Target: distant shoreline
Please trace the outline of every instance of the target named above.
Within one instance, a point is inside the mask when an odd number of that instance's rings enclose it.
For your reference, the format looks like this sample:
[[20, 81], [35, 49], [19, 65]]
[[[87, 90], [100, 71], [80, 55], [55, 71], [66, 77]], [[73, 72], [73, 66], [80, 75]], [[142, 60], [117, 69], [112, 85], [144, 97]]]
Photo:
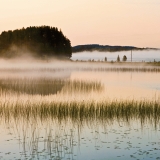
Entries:
[[82, 52], [87, 51], [91, 52], [95, 51], [104, 52], [116, 52], [121, 51], [140, 50], [160, 50], [159, 48], [142, 48], [131, 46], [113, 46], [107, 45], [91, 44], [84, 44], [86, 45], [81, 45], [73, 46], [72, 49], [72, 53]]
[[78, 60], [74, 61], [76, 60], [70, 60], [74, 63], [78, 63], [76, 62], [83, 63], [92, 63], [90, 64], [94, 63], [101, 64], [99, 63], [107, 64], [118, 65], [122, 65], [123, 66], [128, 65], [133, 66], [131, 65], [136, 66], [134, 65], [138, 66], [136, 65], [141, 66], [145, 65], [148, 66], [160, 66], [160, 61], [154, 62], [144, 62], [146, 61], [142, 62], [127, 62], [119, 61], [121, 62], [113, 61], [106, 61], [108, 62], [102, 61], [92, 61]]

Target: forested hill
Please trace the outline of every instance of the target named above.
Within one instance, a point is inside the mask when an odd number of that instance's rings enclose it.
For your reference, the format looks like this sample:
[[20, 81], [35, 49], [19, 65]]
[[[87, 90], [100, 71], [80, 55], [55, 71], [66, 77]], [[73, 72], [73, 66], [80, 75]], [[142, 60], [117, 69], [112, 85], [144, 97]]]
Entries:
[[75, 52], [91, 51], [96, 51], [94, 50], [103, 52], [106, 51], [112, 52], [121, 51], [136, 50], [142, 50], [147, 48], [139, 48], [132, 46], [113, 46], [105, 45], [93, 44], [90, 44], [86, 45], [79, 45], [72, 47], [72, 52], [76, 53]]
[[0, 57], [4, 57], [8, 58], [12, 57], [21, 56], [22, 54], [26, 54], [29, 53], [36, 57], [61, 57], [70, 58], [72, 55], [72, 49], [71, 44], [69, 39], [63, 35], [62, 31], [57, 29], [58, 28], [47, 26], [41, 26], [37, 27], [29, 27], [15, 30], [11, 31], [5, 31], [0, 34]]

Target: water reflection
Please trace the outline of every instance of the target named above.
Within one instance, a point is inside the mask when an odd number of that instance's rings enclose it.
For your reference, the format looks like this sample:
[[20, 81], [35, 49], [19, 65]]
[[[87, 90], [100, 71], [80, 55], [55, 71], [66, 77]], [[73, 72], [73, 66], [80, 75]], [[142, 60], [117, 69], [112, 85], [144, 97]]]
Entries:
[[133, 158], [140, 159], [146, 158], [147, 159], [155, 159], [159, 157], [159, 153], [160, 143], [158, 142], [160, 129], [158, 123], [156, 123], [156, 127], [155, 129], [154, 117], [150, 117], [154, 121], [149, 121], [149, 117], [141, 124], [141, 117], [133, 117], [127, 120], [126, 118], [106, 118], [102, 115], [99, 117], [94, 117], [92, 114], [92, 119], [89, 120], [84, 117], [80, 119], [76, 119], [65, 118], [65, 120], [60, 118], [58, 119], [50, 116], [34, 119], [34, 117], [26, 119], [21, 117], [22, 118], [16, 119], [11, 116], [7, 119], [1, 118], [1, 131], [4, 131], [3, 126], [5, 129], [5, 133], [1, 132], [1, 136], [0, 141], [3, 146], [1, 149], [0, 155], [2, 159], [51, 159], [55, 160], [60, 159], [82, 159], [86, 160], [97, 159], [122, 159], [126, 158], [129, 159]]
[[85, 71], [82, 71], [78, 72], [72, 72], [71, 77], [72, 80], [77, 79], [88, 81], [91, 80], [100, 81], [105, 87], [105, 92], [96, 95], [95, 99], [101, 99], [101, 100], [105, 99], [109, 99], [114, 100], [112, 99], [123, 100], [129, 99], [131, 100], [133, 99], [140, 100], [144, 99], [149, 100], [160, 100], [160, 90], [158, 90], [160, 83], [159, 79], [160, 77], [159, 73], [155, 72], [119, 72], [121, 71], [115, 72], [109, 71], [105, 72], [97, 71], [99, 72]]
[[64, 70], [54, 71], [41, 72], [45, 74], [38, 72], [15, 72], [15, 74], [3, 72], [0, 77], [0, 136], [0, 159], [51, 159], [55, 160], [64, 159], [96, 160], [103, 159], [130, 159], [134, 158], [139, 159], [160, 159], [159, 151], [160, 145], [159, 141], [160, 123], [160, 91], [156, 88], [160, 86], [159, 77], [159, 72], [153, 71], [154, 72], [139, 71], [131, 72], [112, 71], [102, 69], [96, 70], [92, 69], [82, 70], [77, 69], [71, 70], [64, 76]]

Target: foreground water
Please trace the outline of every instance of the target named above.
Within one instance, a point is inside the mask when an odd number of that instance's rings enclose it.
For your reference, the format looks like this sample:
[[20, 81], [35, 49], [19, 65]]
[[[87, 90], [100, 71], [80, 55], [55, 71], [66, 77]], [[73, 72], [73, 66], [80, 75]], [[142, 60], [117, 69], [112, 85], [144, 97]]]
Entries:
[[50, 65], [46, 68], [39, 69], [30, 67], [26, 69], [9, 68], [1, 69], [0, 82], [0, 116], [0, 159], [50, 159], [57, 160], [61, 159], [92, 160], [119, 159], [160, 159], [160, 125], [159, 121], [160, 113], [160, 75], [158, 70], [153, 70], [153, 67], [149, 68], [145, 66], [138, 71], [136, 67], [131, 71], [126, 71], [122, 66], [120, 70], [115, 69], [111, 70], [110, 66], [106, 66], [108, 70], [101, 64], [95, 66], [91, 65], [82, 64], [77, 67], [69, 65], [64, 69]]
[[53, 119], [42, 122], [38, 122], [35, 126], [34, 121], [32, 121], [25, 124], [21, 122], [17, 122], [17, 124], [13, 124], [13, 122], [10, 124], [1, 125], [1, 150], [0, 154], [2, 159], [69, 159], [88, 160], [95, 159], [93, 160], [116, 159], [133, 159], [131, 158], [140, 159], [160, 159], [160, 130], [159, 126], [156, 128], [150, 124], [146, 122], [142, 126], [140, 121], [133, 120], [129, 123], [121, 120], [119, 122], [115, 121], [102, 122], [98, 121], [92, 122], [82, 122], [75, 125], [71, 120], [59, 122]]

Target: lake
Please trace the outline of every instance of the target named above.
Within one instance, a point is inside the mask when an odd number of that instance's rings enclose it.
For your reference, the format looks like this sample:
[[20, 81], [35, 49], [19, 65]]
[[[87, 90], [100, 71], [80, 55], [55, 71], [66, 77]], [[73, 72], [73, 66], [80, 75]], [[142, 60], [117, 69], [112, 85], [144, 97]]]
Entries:
[[[71, 59], [74, 60], [82, 60], [86, 61], [95, 59], [94, 60], [96, 61], [101, 60], [99, 61], [104, 61], [105, 57], [107, 57], [107, 61], [116, 61], [119, 54], [121, 62], [122, 60], [124, 55], [128, 56], [127, 57], [127, 61], [130, 62], [131, 60], [131, 51], [112, 52], [102, 52], [94, 51], [92, 52], [87, 52], [73, 53]], [[142, 51], [132, 51], [132, 61], [135, 62], [143, 62], [141, 61], [149, 62], [153, 62], [154, 60], [156, 61], [160, 61], [160, 50], [146, 50]]]
[[0, 145], [0, 159], [33, 159], [74, 160], [99, 160], [112, 159], [116, 160], [121, 159], [143, 159], [147, 160], [154, 159], [160, 159], [160, 73], [160, 67], [144, 65], [142, 66], [114, 65], [102, 63], [68, 62], [63, 62], [63, 66], [58, 62], [23, 64], [14, 64], [7, 65], [3, 62], [0, 66]]

